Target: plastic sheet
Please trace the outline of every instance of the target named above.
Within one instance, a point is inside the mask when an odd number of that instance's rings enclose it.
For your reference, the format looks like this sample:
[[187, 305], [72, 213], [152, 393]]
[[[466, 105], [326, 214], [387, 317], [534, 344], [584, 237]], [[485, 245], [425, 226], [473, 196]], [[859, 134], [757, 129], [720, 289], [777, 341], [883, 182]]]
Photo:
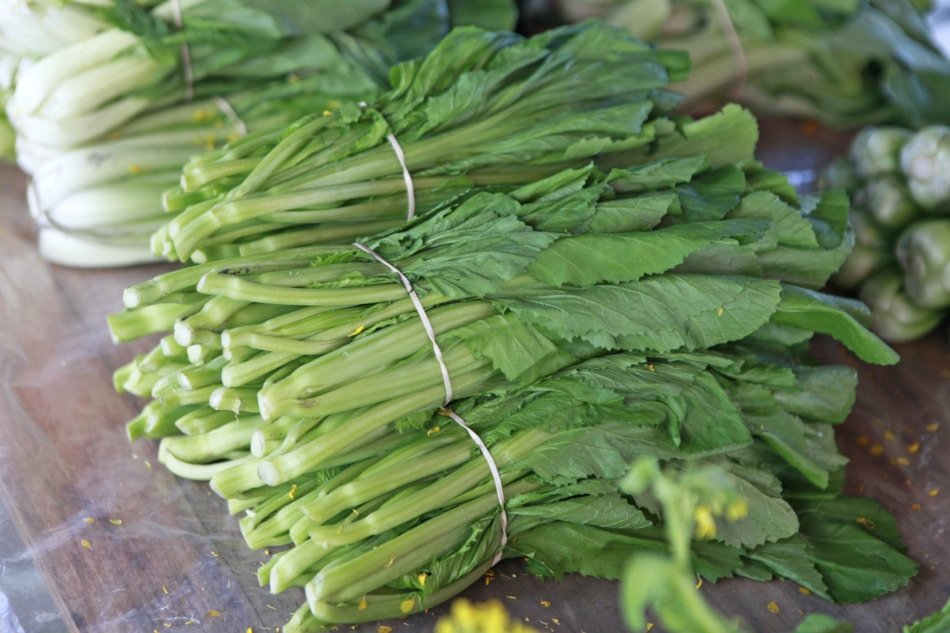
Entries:
[[[104, 316], [120, 309], [122, 288], [167, 269], [162, 265], [110, 270], [75, 270], [48, 264], [39, 257], [25, 200], [26, 178], [14, 168], [0, 166], [0, 503], [0, 606], [5, 597], [11, 606], [0, 610], [0, 631], [16, 631], [14, 617], [25, 633], [160, 631], [183, 628], [205, 632], [270, 631], [282, 625], [305, 599], [301, 589], [274, 595], [258, 585], [255, 571], [268, 554], [249, 550], [238, 532], [237, 521], [204, 483], [179, 480], [160, 467], [152, 441], [127, 442], [124, 426], [142, 402], [114, 392], [111, 371], [150, 348], [153, 340], [115, 346], [109, 338]], [[908, 587], [872, 604], [837, 606], [803, 594], [791, 583], [724, 582], [702, 588], [721, 611], [742, 617], [752, 630], [792, 630], [807, 612], [822, 612], [854, 622], [857, 631], [895, 630], [940, 608], [950, 595], [950, 542], [945, 535], [950, 513], [948, 442], [950, 438], [950, 352], [942, 333], [900, 350], [905, 360], [896, 368], [861, 368], [861, 388], [854, 416], [839, 429], [842, 449], [853, 460], [848, 472], [849, 490], [873, 496], [895, 511], [911, 556], [923, 564], [921, 573]], [[463, 593], [470, 600], [500, 599], [515, 617], [526, 620], [539, 631], [588, 633], [625, 631], [615, 582], [573, 577], [558, 581], [537, 579], [524, 572], [519, 561], [503, 561], [493, 573]], [[829, 139], [804, 136], [798, 128], [764, 129], [767, 142], [801, 140], [804, 154], [773, 155], [777, 168], [806, 170], [819, 163], [814, 148]], [[402, 621], [338, 628], [366, 633], [431, 631], [444, 606]], [[836, 345], [826, 344], [819, 351], [834, 362], [851, 362]]]

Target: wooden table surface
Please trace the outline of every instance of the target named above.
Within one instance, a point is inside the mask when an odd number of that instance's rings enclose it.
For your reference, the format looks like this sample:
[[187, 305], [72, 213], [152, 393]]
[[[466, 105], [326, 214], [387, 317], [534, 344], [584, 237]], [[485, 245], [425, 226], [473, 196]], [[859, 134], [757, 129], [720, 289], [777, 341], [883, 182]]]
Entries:
[[[11, 165], [0, 169], [0, 495], [22, 550], [11, 554], [0, 551], [0, 592], [9, 580], [1, 571], [14, 562], [30, 559], [45, 579], [52, 605], [40, 605], [60, 614], [65, 629], [84, 633], [143, 632], [177, 629], [220, 632], [269, 631], [283, 624], [304, 598], [301, 590], [273, 596], [257, 585], [254, 571], [266, 556], [247, 549], [224, 505], [204, 484], [179, 480], [158, 465], [153, 442], [128, 443], [123, 426], [141, 402], [113, 392], [111, 371], [150, 347], [151, 341], [114, 346], [105, 327], [105, 316], [120, 309], [122, 288], [168, 268], [167, 264], [115, 270], [77, 270], [46, 264], [35, 251], [35, 233], [24, 202], [25, 176]], [[858, 402], [851, 417], [837, 429], [841, 450], [849, 458], [847, 490], [875, 498], [895, 513], [911, 557], [920, 563], [920, 572], [906, 588], [872, 603], [840, 606], [800, 593], [792, 582], [724, 581], [701, 589], [719, 610], [740, 617], [755, 631], [791, 631], [805, 613], [822, 612], [854, 622], [856, 631], [894, 631], [942, 607], [950, 595], [950, 538], [946, 533], [950, 512], [950, 350], [944, 328], [920, 342], [897, 347], [903, 361], [891, 368], [861, 366], [836, 344], [820, 338], [814, 351], [828, 361], [855, 364], [860, 374]], [[604, 633], [624, 631], [614, 582], [570, 576], [561, 582], [536, 579], [523, 572], [517, 561], [500, 565], [490, 583], [478, 583], [463, 594], [473, 600], [501, 598], [514, 616], [528, 619], [539, 631]], [[829, 139], [805, 141], [797, 156], [781, 151], [769, 155], [776, 167], [790, 169], [819, 160], [808, 153], [813, 145], [827, 147]], [[442, 608], [401, 621], [384, 623], [396, 631], [429, 632]], [[794, 129], [780, 126], [766, 131], [766, 139], [800, 138]], [[30, 613], [19, 612], [26, 633], [42, 630]], [[370, 633], [382, 630], [376, 623], [339, 629]]]

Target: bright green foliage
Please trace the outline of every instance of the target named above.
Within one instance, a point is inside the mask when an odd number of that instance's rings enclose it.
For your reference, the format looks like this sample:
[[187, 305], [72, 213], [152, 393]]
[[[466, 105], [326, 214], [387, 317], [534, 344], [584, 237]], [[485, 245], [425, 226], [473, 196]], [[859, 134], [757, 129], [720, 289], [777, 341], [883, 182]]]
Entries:
[[[787, 347], [762, 354], [758, 341], [772, 327], [831, 333], [872, 361], [894, 362], [893, 352], [864, 329], [861, 307], [779, 279], [764, 279], [759, 261], [784, 242], [821, 252], [846, 240], [818, 239], [815, 233], [845, 226], [832, 212], [819, 224], [791, 221], [794, 199], [778, 204], [759, 195], [767, 174], [755, 162], [727, 170], [689, 159], [663, 159], [606, 175], [589, 168], [567, 170], [511, 194], [469, 191], [400, 229], [366, 242], [408, 276], [430, 315], [453, 383], [454, 409], [486, 441], [506, 487], [509, 541], [504, 555], [528, 557], [533, 572], [556, 576], [573, 572], [619, 579], [626, 559], [679, 543], [679, 557], [709, 579], [789, 577], [829, 599], [864, 599], [891, 590], [915, 570], [892, 538], [877, 542], [883, 572], [875, 583], [854, 583], [836, 567], [842, 549], [817, 545], [835, 519], [812, 511], [808, 497], [835, 499], [835, 478], [845, 462], [834, 445], [832, 425], [842, 421], [853, 403], [855, 375], [844, 367], [812, 367]], [[492, 562], [499, 544], [498, 501], [483, 458], [453, 422], [437, 413], [445, 394], [438, 368], [401, 283], [363, 251], [344, 250], [310, 259], [249, 260], [242, 268], [225, 263], [175, 271], [129, 291], [138, 314], [185, 292], [206, 296], [174, 321], [175, 340], [190, 348], [209, 346], [204, 374], [179, 353], [169, 376], [208, 376], [207, 417], [236, 389], [257, 398], [237, 404], [238, 420], [208, 433], [177, 437], [173, 426], [142, 434], [172, 433], [161, 444], [162, 462], [180, 475], [205, 479], [238, 510], [258, 506], [296, 486], [301, 495], [241, 520], [253, 547], [293, 543], [260, 577], [274, 592], [295, 584], [308, 585], [309, 618], [327, 622], [361, 621], [415, 611], [450, 596]], [[641, 456], [660, 461], [671, 471], [700, 469], [713, 497], [721, 487], [733, 501], [711, 503], [705, 532], [695, 541], [690, 503], [675, 510], [645, 490], [629, 496], [616, 486]], [[672, 606], [689, 598], [693, 572], [667, 566], [656, 586]], [[177, 403], [185, 393], [136, 387], [130, 376], [147, 371], [144, 358], [117, 377], [118, 386]], [[706, 273], [688, 258], [715, 245], [718, 265]], [[410, 550], [416, 553], [382, 575], [371, 571]], [[663, 214], [635, 202], [664, 194]], [[660, 164], [682, 175], [650, 183]], [[784, 270], [822, 280], [830, 270]], [[885, 525], [879, 509], [861, 507], [860, 511]], [[688, 523], [668, 535], [678, 512]], [[592, 225], [620, 229], [613, 233], [589, 232]], [[577, 257], [588, 253], [590, 266], [579, 266]], [[371, 607], [356, 608], [365, 593]]]
[[[502, 557], [527, 558], [529, 571], [557, 578], [569, 572], [622, 579], [628, 559], [663, 580], [630, 588], [632, 619], [644, 604], [660, 605], [673, 624], [714, 623], [693, 588], [695, 578], [790, 578], [829, 599], [858, 599], [856, 576], [876, 574], [861, 599], [889, 591], [915, 572], [890, 529], [873, 541], [880, 571], [856, 568], [845, 548], [822, 548], [819, 540], [855, 511], [885, 526], [882, 510], [839, 500], [843, 460], [834, 443], [833, 426], [845, 419], [854, 400], [855, 373], [851, 368], [816, 366], [805, 351], [815, 332], [831, 334], [869, 362], [895, 362], [894, 352], [865, 329], [866, 313], [858, 302], [835, 300], [816, 291], [835, 270], [851, 239], [840, 195], [801, 196], [747, 155], [732, 163], [723, 133], [744, 142], [755, 137], [755, 122], [739, 108], [727, 108], [710, 123], [681, 121], [686, 141], [669, 118], [644, 119], [591, 145], [589, 130], [575, 131], [582, 114], [567, 107], [546, 120], [550, 153], [539, 154], [533, 178], [490, 188], [464, 184], [452, 173], [452, 194], [360, 242], [403, 273], [423, 305], [439, 347], [440, 361], [400, 278], [365, 249], [338, 242], [195, 264], [127, 289], [127, 310], [109, 319], [117, 340], [166, 331], [165, 345], [117, 372], [116, 386], [160, 402], [129, 425], [130, 436], [160, 437], [160, 461], [179, 476], [206, 480], [240, 518], [242, 532], [251, 548], [289, 545], [260, 568], [259, 580], [273, 592], [303, 585], [308, 599], [284, 630], [373, 620], [414, 613], [455, 596]], [[345, 201], [342, 181], [360, 173], [360, 196], [371, 172], [402, 182], [383, 132], [402, 129], [410, 162], [454, 135], [455, 116], [477, 129], [539, 101], [579, 86], [546, 81], [544, 69], [579, 72], [596, 57], [597, 37], [619, 32], [593, 26], [550, 32], [536, 41], [461, 29], [447, 54], [396, 68], [393, 90], [413, 98], [384, 100], [378, 108], [343, 107], [333, 116], [303, 119], [222, 193], [185, 211], [172, 239], [176, 248], [211, 240], [244, 212], [294, 223]], [[490, 152], [526, 159], [536, 139], [530, 127], [457, 158], [453, 172], [490, 162]], [[606, 58], [643, 58], [628, 75], [664, 77], [650, 51], [620, 37]], [[341, 196], [321, 209], [297, 210], [310, 189], [293, 190], [319, 173], [318, 196]], [[499, 473], [495, 481], [485, 456], [444, 407], [455, 413], [482, 439]], [[449, 75], [444, 66], [454, 50], [476, 70]], [[592, 146], [617, 148], [605, 165], [593, 156], [571, 161]], [[690, 142], [724, 152], [688, 154]], [[507, 526], [504, 530], [496, 484], [503, 488]], [[466, 96], [484, 88], [488, 99], [473, 105]], [[358, 144], [351, 154], [334, 139], [346, 137]], [[664, 91], [656, 89], [652, 106], [663, 112]], [[398, 187], [377, 200], [405, 195]]]

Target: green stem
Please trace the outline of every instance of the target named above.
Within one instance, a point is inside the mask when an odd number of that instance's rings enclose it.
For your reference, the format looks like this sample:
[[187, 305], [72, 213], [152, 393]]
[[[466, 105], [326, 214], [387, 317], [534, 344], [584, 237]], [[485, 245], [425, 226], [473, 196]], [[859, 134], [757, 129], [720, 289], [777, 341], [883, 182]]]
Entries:
[[156, 333], [171, 330], [178, 316], [190, 307], [186, 304], [170, 303], [159, 303], [107, 315], [107, 322], [113, 342], [118, 343], [132, 341]]
[[[458, 497], [491, 476], [487, 462], [481, 454], [473, 457], [453, 472], [379, 510], [345, 526], [319, 526], [310, 531], [311, 539], [334, 545], [341, 545], [357, 541], [397, 527], [436, 509], [455, 503]], [[548, 440], [548, 434], [540, 431], [527, 431], [502, 442], [492, 448], [492, 456], [497, 468], [501, 469], [517, 464], [518, 460]], [[501, 474], [503, 481], [524, 474], [519, 471]]]
[[460, 442], [435, 451], [423, 450], [420, 455], [408, 455], [402, 464], [368, 475], [364, 475], [355, 481], [339, 487], [328, 494], [301, 505], [300, 510], [318, 524], [325, 524], [347, 509], [355, 507], [380, 495], [388, 493], [441, 472], [449, 470], [467, 461], [471, 456], [473, 448], [470, 442]]
[[367, 304], [396, 300], [404, 297], [407, 290], [400, 284], [373, 285], [361, 288], [330, 288], [326, 289], [288, 288], [269, 287], [244, 279], [225, 274], [209, 273], [202, 277], [197, 286], [198, 290], [203, 293], [224, 296], [243, 301], [303, 306], [343, 306]]
[[[342, 602], [356, 600], [396, 579], [421, 567], [458, 547], [467, 537], [474, 522], [497, 511], [499, 498], [494, 494], [487, 495], [440, 513], [432, 518], [358, 556], [330, 564], [323, 568], [306, 587], [308, 601], [312, 606], [315, 602], [326, 601]], [[535, 489], [538, 484], [522, 481], [506, 487], [505, 494], [510, 497]]]
[[219, 459], [221, 455], [230, 453], [236, 450], [249, 450], [251, 433], [263, 423], [259, 415], [247, 415], [239, 418], [227, 424], [201, 435], [169, 437], [163, 439], [159, 446], [159, 460], [163, 461], [163, 455], [170, 453], [179, 459], [194, 463], [204, 463]]
[[[262, 413], [267, 419], [277, 415], [296, 415], [302, 417], [320, 417], [352, 409], [357, 402], [364, 406], [402, 397], [406, 394], [425, 390], [431, 386], [440, 386], [444, 400], [446, 392], [439, 361], [433, 356], [408, 364], [398, 364], [360, 379], [353, 380], [345, 384], [308, 397], [299, 397], [295, 394], [281, 399], [275, 398], [273, 386], [263, 388], [258, 395], [258, 402]], [[453, 377], [480, 370], [491, 371], [491, 362], [487, 359], [476, 359], [464, 345], [457, 345], [443, 352], [443, 363], [452, 379], [453, 393], [456, 385]]]
[[352, 623], [373, 622], [394, 618], [400, 618], [429, 609], [450, 599], [482, 577], [492, 567], [492, 560], [488, 560], [457, 580], [427, 595], [422, 600], [414, 593], [384, 593], [367, 595], [365, 605], [345, 604], [335, 604], [321, 600], [308, 600], [283, 627], [284, 633], [304, 633], [321, 630], [328, 624], [340, 622]]
[[[378, 372], [401, 359], [406, 358], [431, 345], [426, 332], [419, 319], [410, 319], [359, 338], [342, 348], [319, 357], [303, 365], [283, 380], [267, 386], [261, 392], [258, 399], [279, 410], [279, 402], [288, 402], [324, 393], [339, 385], [356, 380], [374, 371]], [[431, 309], [427, 313], [434, 332], [438, 335], [494, 314], [494, 309], [489, 302], [470, 301], [451, 304]], [[407, 302], [399, 302], [399, 308], [408, 307]], [[396, 310], [388, 308], [382, 312], [390, 314]], [[436, 366], [434, 375], [439, 375], [439, 370]]]
[[127, 287], [123, 294], [123, 303], [127, 309], [159, 302], [174, 293], [195, 288], [202, 277], [209, 272], [219, 272], [225, 274], [248, 274], [268, 271], [307, 267], [312, 260], [327, 255], [350, 249], [352, 247], [326, 246], [299, 248], [280, 252], [278, 257], [272, 252], [217, 261], [211, 263], [184, 267], [159, 275], [147, 281]]

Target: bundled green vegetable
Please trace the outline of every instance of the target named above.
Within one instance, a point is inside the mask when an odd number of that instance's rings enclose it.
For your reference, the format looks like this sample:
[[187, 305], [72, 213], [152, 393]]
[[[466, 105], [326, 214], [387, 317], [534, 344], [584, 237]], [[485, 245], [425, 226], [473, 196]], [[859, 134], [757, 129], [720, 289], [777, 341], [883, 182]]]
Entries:
[[[687, 546], [699, 572], [711, 580], [738, 574], [754, 578], [790, 577], [819, 595], [838, 600], [864, 600], [902, 585], [916, 567], [902, 555], [888, 515], [869, 501], [840, 499], [836, 476], [843, 464], [830, 426], [844, 419], [853, 401], [855, 373], [846, 367], [816, 367], [802, 359], [814, 331], [834, 334], [868, 362], [894, 363], [896, 355], [861, 325], [870, 316], [861, 304], [818, 292], [849, 250], [846, 198], [838, 192], [800, 198], [783, 178], [748, 159], [735, 164], [716, 155], [724, 131], [755, 124], [736, 109], [685, 128], [690, 138], [656, 142], [653, 161], [604, 173], [588, 166], [569, 169], [511, 191], [466, 190], [399, 230], [366, 239], [364, 247], [312, 246], [191, 266], [127, 289], [128, 310], [109, 319], [118, 340], [166, 330], [160, 345], [116, 374], [117, 388], [155, 398], [129, 426], [131, 437], [159, 437], [162, 462], [180, 476], [207, 480], [241, 518], [241, 529], [251, 548], [292, 544], [259, 569], [260, 580], [274, 591], [304, 586], [307, 601], [284, 630], [303, 630], [321, 623], [366, 621], [412, 613], [448, 599], [473, 582], [501, 556], [529, 557], [531, 571], [557, 577], [569, 571], [617, 579], [634, 553], [666, 550], [665, 509], [643, 490], [626, 494], [620, 482], [638, 456], [652, 457], [671, 470], [710, 467], [743, 497], [748, 513], [699, 536]], [[846, 582], [870, 547], [882, 556], [871, 582]], [[430, 322], [438, 355], [404, 286], [389, 264], [406, 276]], [[485, 444], [498, 476], [467, 432], [441, 408], [446, 403]], [[857, 510], [888, 529], [867, 533], [850, 516]]]
[[[485, 2], [477, 13], [458, 2], [413, 0], [310, 3], [305, 11], [295, 2], [250, 3], [239, 0], [199, 0], [167, 2], [153, 8], [137, 6], [129, 0], [117, 0], [89, 9], [98, 21], [91, 33], [20, 67], [8, 108], [17, 137], [17, 161], [32, 177], [30, 207], [40, 226], [40, 251], [50, 260], [74, 266], [108, 266], [155, 260], [148, 247], [148, 236], [169, 217], [163, 215], [159, 193], [176, 184], [183, 163], [192, 155], [246, 133], [273, 133], [306, 113], [329, 110], [341, 102], [369, 97], [380, 90], [393, 62], [427, 52], [455, 25], [475, 23], [502, 30], [514, 25], [513, 3], [508, 0]], [[52, 6], [31, 19], [62, 18]], [[13, 14], [0, 17], [11, 29], [19, 26]]]
[[548, 12], [537, 19], [577, 20], [596, 16], [612, 24], [629, 28], [637, 36], [666, 48], [688, 51], [695, 67], [688, 81], [677, 86], [687, 97], [686, 107], [706, 107], [730, 101], [743, 102], [762, 114], [803, 117], [837, 127], [856, 127], [873, 123], [888, 122], [916, 127], [945, 120], [944, 105], [950, 97], [950, 63], [934, 42], [925, 18], [929, 0], [816, 0], [788, 2], [749, 0], [550, 0]]
[[[514, 186], [536, 180], [570, 165], [582, 165], [597, 156], [645, 156], [660, 139], [676, 135], [677, 122], [667, 116], [681, 98], [665, 88], [669, 81], [684, 77], [689, 63], [682, 54], [656, 50], [615, 29], [603, 27], [560, 29], [525, 40], [512, 34], [456, 29], [426, 58], [394, 67], [391, 90], [369, 103], [351, 104], [301, 120], [279, 137], [266, 143], [237, 141], [219, 151], [197, 156], [184, 167], [181, 190], [166, 194], [166, 207], [181, 211], [154, 239], [154, 249], [172, 259], [200, 261], [278, 250], [303, 244], [351, 242], [355, 237], [400, 225], [413, 213], [422, 213], [472, 186]], [[755, 136], [737, 136], [738, 151], [749, 151]]]
[[950, 127], [934, 125], [917, 130], [893, 126], [873, 126], [863, 129], [854, 139], [848, 157], [840, 159], [828, 167], [822, 177], [822, 187], [843, 187], [854, 197], [851, 219], [857, 237], [854, 249], [833, 279], [837, 286], [858, 296], [871, 307], [875, 317], [874, 329], [885, 339], [894, 342], [907, 342], [922, 337], [938, 326], [950, 311], [950, 217], [950, 185], [946, 178], [950, 164]]

